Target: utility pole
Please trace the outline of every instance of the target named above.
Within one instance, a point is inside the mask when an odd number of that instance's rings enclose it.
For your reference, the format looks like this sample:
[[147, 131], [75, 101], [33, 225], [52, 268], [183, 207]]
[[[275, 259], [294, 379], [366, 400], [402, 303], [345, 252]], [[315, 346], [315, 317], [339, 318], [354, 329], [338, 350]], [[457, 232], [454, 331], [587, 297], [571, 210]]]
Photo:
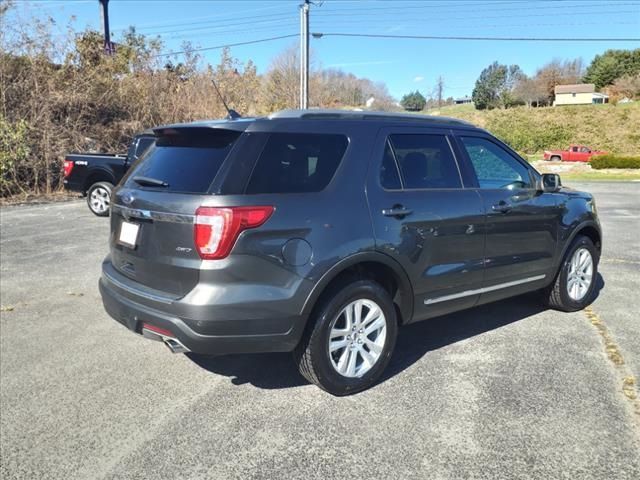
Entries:
[[103, 22], [104, 44], [104, 49], [105, 53], [109, 54], [113, 54], [113, 49], [110, 38], [109, 20], [108, 7], [108, 0], [98, 0], [101, 5], [101, 14]]
[[310, 0], [304, 0], [304, 3], [300, 5], [300, 74], [300, 109], [308, 109], [308, 98], [309, 94], [308, 90], [309, 84], [309, 20]]
[[443, 94], [444, 90], [444, 80], [442, 76], [439, 76], [437, 81], [436, 90], [437, 97], [438, 103], [438, 108], [442, 107]]

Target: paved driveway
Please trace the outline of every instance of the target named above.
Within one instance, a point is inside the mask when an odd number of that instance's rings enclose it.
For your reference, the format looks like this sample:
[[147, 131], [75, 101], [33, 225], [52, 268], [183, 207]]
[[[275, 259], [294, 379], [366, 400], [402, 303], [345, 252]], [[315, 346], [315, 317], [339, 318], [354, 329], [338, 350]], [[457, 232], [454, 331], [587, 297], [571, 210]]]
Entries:
[[82, 202], [9, 208], [0, 210], [1, 294], [0, 342], [1, 478], [304, 478], [427, 478], [431, 479], [490, 478], [640, 479], [640, 414], [635, 388], [626, 377], [640, 377], [639, 302], [640, 288], [640, 183], [584, 185], [596, 193], [605, 231], [605, 248], [601, 268], [603, 285], [591, 313], [562, 314], [540, 308], [534, 296], [524, 296], [408, 327], [401, 331], [397, 349], [384, 382], [365, 392], [348, 398], [334, 398], [303, 382], [286, 353], [210, 358], [171, 355], [163, 345], [133, 335], [104, 314], [97, 289], [100, 262], [107, 249], [108, 220], [93, 217]]

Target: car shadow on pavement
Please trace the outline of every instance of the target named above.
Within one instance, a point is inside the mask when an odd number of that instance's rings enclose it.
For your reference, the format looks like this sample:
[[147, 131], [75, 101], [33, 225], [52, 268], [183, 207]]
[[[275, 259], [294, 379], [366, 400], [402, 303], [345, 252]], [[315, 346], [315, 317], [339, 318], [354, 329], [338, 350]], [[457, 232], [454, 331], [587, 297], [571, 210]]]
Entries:
[[[409, 325], [400, 329], [394, 354], [379, 383], [383, 382], [408, 368], [430, 351], [503, 327], [547, 310], [540, 300], [540, 293], [531, 293], [523, 295]], [[301, 386], [309, 383], [299, 374], [290, 353], [275, 353], [213, 356], [209, 356], [190, 353], [186, 355], [200, 367], [212, 373], [229, 377], [234, 385], [251, 384], [262, 389], [281, 389]], [[604, 287], [604, 279], [598, 274], [594, 302]]]

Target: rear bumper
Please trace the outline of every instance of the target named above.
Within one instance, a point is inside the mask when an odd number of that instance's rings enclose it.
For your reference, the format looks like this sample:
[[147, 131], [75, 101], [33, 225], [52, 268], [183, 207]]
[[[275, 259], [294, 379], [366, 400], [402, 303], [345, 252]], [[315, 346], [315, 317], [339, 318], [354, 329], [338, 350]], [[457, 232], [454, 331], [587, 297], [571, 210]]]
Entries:
[[[195, 353], [208, 354], [255, 353], [266, 352], [284, 352], [293, 350], [297, 344], [304, 328], [304, 321], [302, 317], [296, 317], [285, 319], [278, 319], [279, 324], [289, 324], [290, 328], [284, 333], [264, 334], [259, 320], [233, 321], [236, 326], [233, 335], [203, 335], [192, 328], [193, 320], [181, 318], [173, 313], [171, 304], [158, 308], [143, 304], [144, 299], [136, 299], [131, 292], [123, 291], [123, 284], [115, 281], [104, 273], [99, 282], [99, 288], [105, 310], [113, 318], [133, 332], [143, 335], [143, 325], [146, 323], [163, 330], [167, 330], [187, 350]], [[228, 319], [216, 319], [216, 307], [211, 305], [211, 318], [205, 322], [208, 326], [207, 330], [216, 330], [215, 325], [228, 323]], [[237, 306], [240, 309], [247, 311], [247, 304]], [[270, 319], [265, 318], [263, 323], [270, 324]], [[166, 339], [155, 338], [166, 342]], [[203, 324], [199, 320], [196, 324]], [[222, 331], [227, 330], [223, 326]]]

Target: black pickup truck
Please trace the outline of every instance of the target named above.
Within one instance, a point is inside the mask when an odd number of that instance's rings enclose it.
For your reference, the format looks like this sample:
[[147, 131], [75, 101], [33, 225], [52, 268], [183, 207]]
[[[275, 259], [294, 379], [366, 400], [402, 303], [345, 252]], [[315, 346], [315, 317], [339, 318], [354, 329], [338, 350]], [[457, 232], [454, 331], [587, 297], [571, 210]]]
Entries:
[[89, 208], [96, 216], [108, 216], [112, 189], [120, 180], [129, 168], [155, 141], [155, 137], [152, 131], [146, 131], [133, 138], [126, 155], [120, 154], [97, 154], [87, 153], [66, 155], [64, 163], [64, 186], [66, 190], [80, 192], [86, 197]]

